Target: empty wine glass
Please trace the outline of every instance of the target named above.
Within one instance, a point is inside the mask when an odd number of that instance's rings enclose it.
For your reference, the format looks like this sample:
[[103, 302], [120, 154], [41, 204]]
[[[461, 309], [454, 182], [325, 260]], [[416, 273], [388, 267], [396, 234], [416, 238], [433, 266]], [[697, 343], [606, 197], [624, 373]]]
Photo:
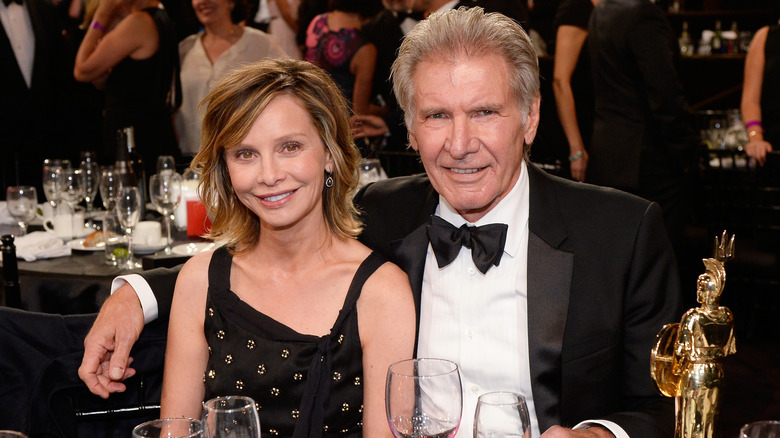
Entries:
[[106, 211], [111, 211], [115, 209], [116, 197], [118, 196], [119, 188], [121, 184], [119, 175], [114, 170], [113, 166], [106, 166], [102, 168], [99, 186], [99, 190], [103, 206]]
[[151, 175], [149, 184], [150, 198], [153, 204], [163, 216], [165, 223], [167, 236], [165, 253], [169, 255], [172, 251], [171, 246], [171, 216], [176, 209], [181, 199], [181, 190], [182, 178], [180, 174], [168, 172]]
[[420, 358], [401, 361], [391, 365], [388, 370], [386, 389], [386, 413], [391, 430], [396, 438], [421, 438], [425, 437], [448, 438], [456, 434], [460, 424], [462, 409], [462, 398], [460, 374], [457, 364], [448, 360]]
[[70, 208], [72, 214], [75, 210], [75, 206], [84, 199], [85, 180], [83, 172], [79, 169], [67, 168], [62, 170], [62, 181], [60, 197]]
[[261, 434], [259, 417], [256, 408], [256, 404], [254, 400], [248, 397], [238, 396], [226, 396], [212, 399], [205, 402], [203, 406], [202, 421], [205, 438], [260, 438]]
[[120, 222], [126, 231], [128, 242], [128, 250], [126, 269], [134, 269], [140, 267], [133, 259], [133, 231], [140, 218], [141, 212], [141, 196], [138, 186], [121, 186], [116, 199], [116, 211]]
[[18, 223], [20, 230], [19, 236], [24, 236], [27, 231], [27, 222], [31, 221], [36, 216], [37, 202], [37, 193], [35, 187], [29, 186], [9, 186], [6, 191], [6, 202], [9, 213]]
[[86, 160], [82, 160], [80, 169], [84, 179], [84, 197], [86, 204], [86, 211], [91, 213], [94, 209], [93, 204], [97, 194], [99, 186], [101, 175], [98, 163], [88, 156]]
[[479, 396], [477, 403], [474, 422], [474, 438], [502, 438], [521, 437], [526, 438], [530, 437], [530, 425], [529, 414], [525, 399], [522, 395], [512, 392], [490, 392]]
[[53, 159], [45, 159], [43, 165], [43, 174], [42, 185], [45, 198], [49, 202], [53, 209], [56, 209], [58, 202], [59, 202], [62, 188], [62, 175], [63, 171], [69, 163], [67, 160]]
[[157, 174], [166, 174], [175, 173], [176, 170], [174, 157], [171, 155], [163, 155], [159, 156], [158, 155], [156, 168]]
[[178, 418], [167, 418], [148, 421], [137, 426], [133, 429], [132, 438], [198, 438], [203, 437], [201, 421], [189, 418], [180, 417]]

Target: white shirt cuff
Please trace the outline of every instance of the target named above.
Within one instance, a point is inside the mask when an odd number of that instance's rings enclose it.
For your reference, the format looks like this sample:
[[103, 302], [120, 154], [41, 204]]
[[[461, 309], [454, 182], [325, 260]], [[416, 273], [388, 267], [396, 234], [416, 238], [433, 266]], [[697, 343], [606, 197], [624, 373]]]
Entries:
[[586, 420], [576, 425], [573, 429], [582, 429], [596, 425], [602, 426], [607, 429], [617, 438], [630, 438], [628, 434], [619, 426], [615, 423], [610, 421], [604, 420]]
[[112, 295], [118, 288], [127, 283], [133, 288], [140, 301], [144, 314], [144, 324], [150, 323], [158, 318], [158, 305], [151, 288], [142, 276], [138, 274], [130, 274], [117, 277], [113, 280], [111, 288]]

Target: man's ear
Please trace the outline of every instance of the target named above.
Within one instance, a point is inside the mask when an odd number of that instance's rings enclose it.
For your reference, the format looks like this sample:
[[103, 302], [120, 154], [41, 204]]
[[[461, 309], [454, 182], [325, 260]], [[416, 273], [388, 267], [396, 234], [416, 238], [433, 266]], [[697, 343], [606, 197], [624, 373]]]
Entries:
[[417, 142], [416, 137], [411, 131], [408, 131], [408, 136], [409, 144], [412, 148], [413, 150], [418, 151], [419, 151]]
[[525, 144], [529, 145], [533, 143], [538, 127], [540, 119], [540, 102], [541, 96], [537, 94], [529, 107], [528, 115], [526, 116], [524, 140], [525, 140]]

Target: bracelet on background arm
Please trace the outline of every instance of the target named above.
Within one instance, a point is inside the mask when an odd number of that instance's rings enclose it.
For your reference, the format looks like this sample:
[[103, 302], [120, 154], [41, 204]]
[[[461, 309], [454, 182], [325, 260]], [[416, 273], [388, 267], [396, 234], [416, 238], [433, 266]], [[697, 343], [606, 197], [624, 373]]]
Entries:
[[573, 162], [576, 161], [582, 157], [583, 155], [582, 151], [578, 151], [577, 153], [568, 157], [569, 162]]
[[751, 127], [753, 126], [757, 126], [761, 127], [762, 125], [761, 121], [757, 120], [753, 120], [746, 123], [745, 126], [746, 129]]
[[90, 26], [92, 28], [100, 31], [105, 34], [107, 32], [105, 27], [100, 23], [96, 20], [93, 20]]

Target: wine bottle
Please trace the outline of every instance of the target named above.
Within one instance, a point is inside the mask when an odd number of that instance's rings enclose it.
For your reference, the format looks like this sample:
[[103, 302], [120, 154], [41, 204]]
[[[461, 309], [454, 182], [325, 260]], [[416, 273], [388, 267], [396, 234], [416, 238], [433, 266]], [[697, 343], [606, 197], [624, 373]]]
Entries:
[[689, 56], [693, 54], [693, 46], [688, 29], [688, 22], [683, 20], [682, 27], [682, 31], [678, 41], [680, 52], [682, 56]]
[[143, 168], [143, 162], [135, 149], [134, 134], [134, 128], [131, 126], [117, 130], [117, 153], [115, 165], [115, 169], [120, 179], [120, 184], [125, 185], [130, 185], [138, 187], [141, 194], [141, 218], [145, 216], [145, 199], [146, 194], [145, 175]]
[[2, 268], [3, 278], [3, 290], [5, 297], [5, 305], [8, 307], [21, 308], [21, 299], [20, 288], [16, 250], [14, 242], [14, 236], [10, 235], [3, 235], [0, 244], [0, 250], [2, 253], [2, 258], [3, 264]]
[[722, 34], [721, 21], [717, 20], [715, 24], [715, 29], [711, 39], [711, 54], [718, 54], [723, 52], [723, 43]]

